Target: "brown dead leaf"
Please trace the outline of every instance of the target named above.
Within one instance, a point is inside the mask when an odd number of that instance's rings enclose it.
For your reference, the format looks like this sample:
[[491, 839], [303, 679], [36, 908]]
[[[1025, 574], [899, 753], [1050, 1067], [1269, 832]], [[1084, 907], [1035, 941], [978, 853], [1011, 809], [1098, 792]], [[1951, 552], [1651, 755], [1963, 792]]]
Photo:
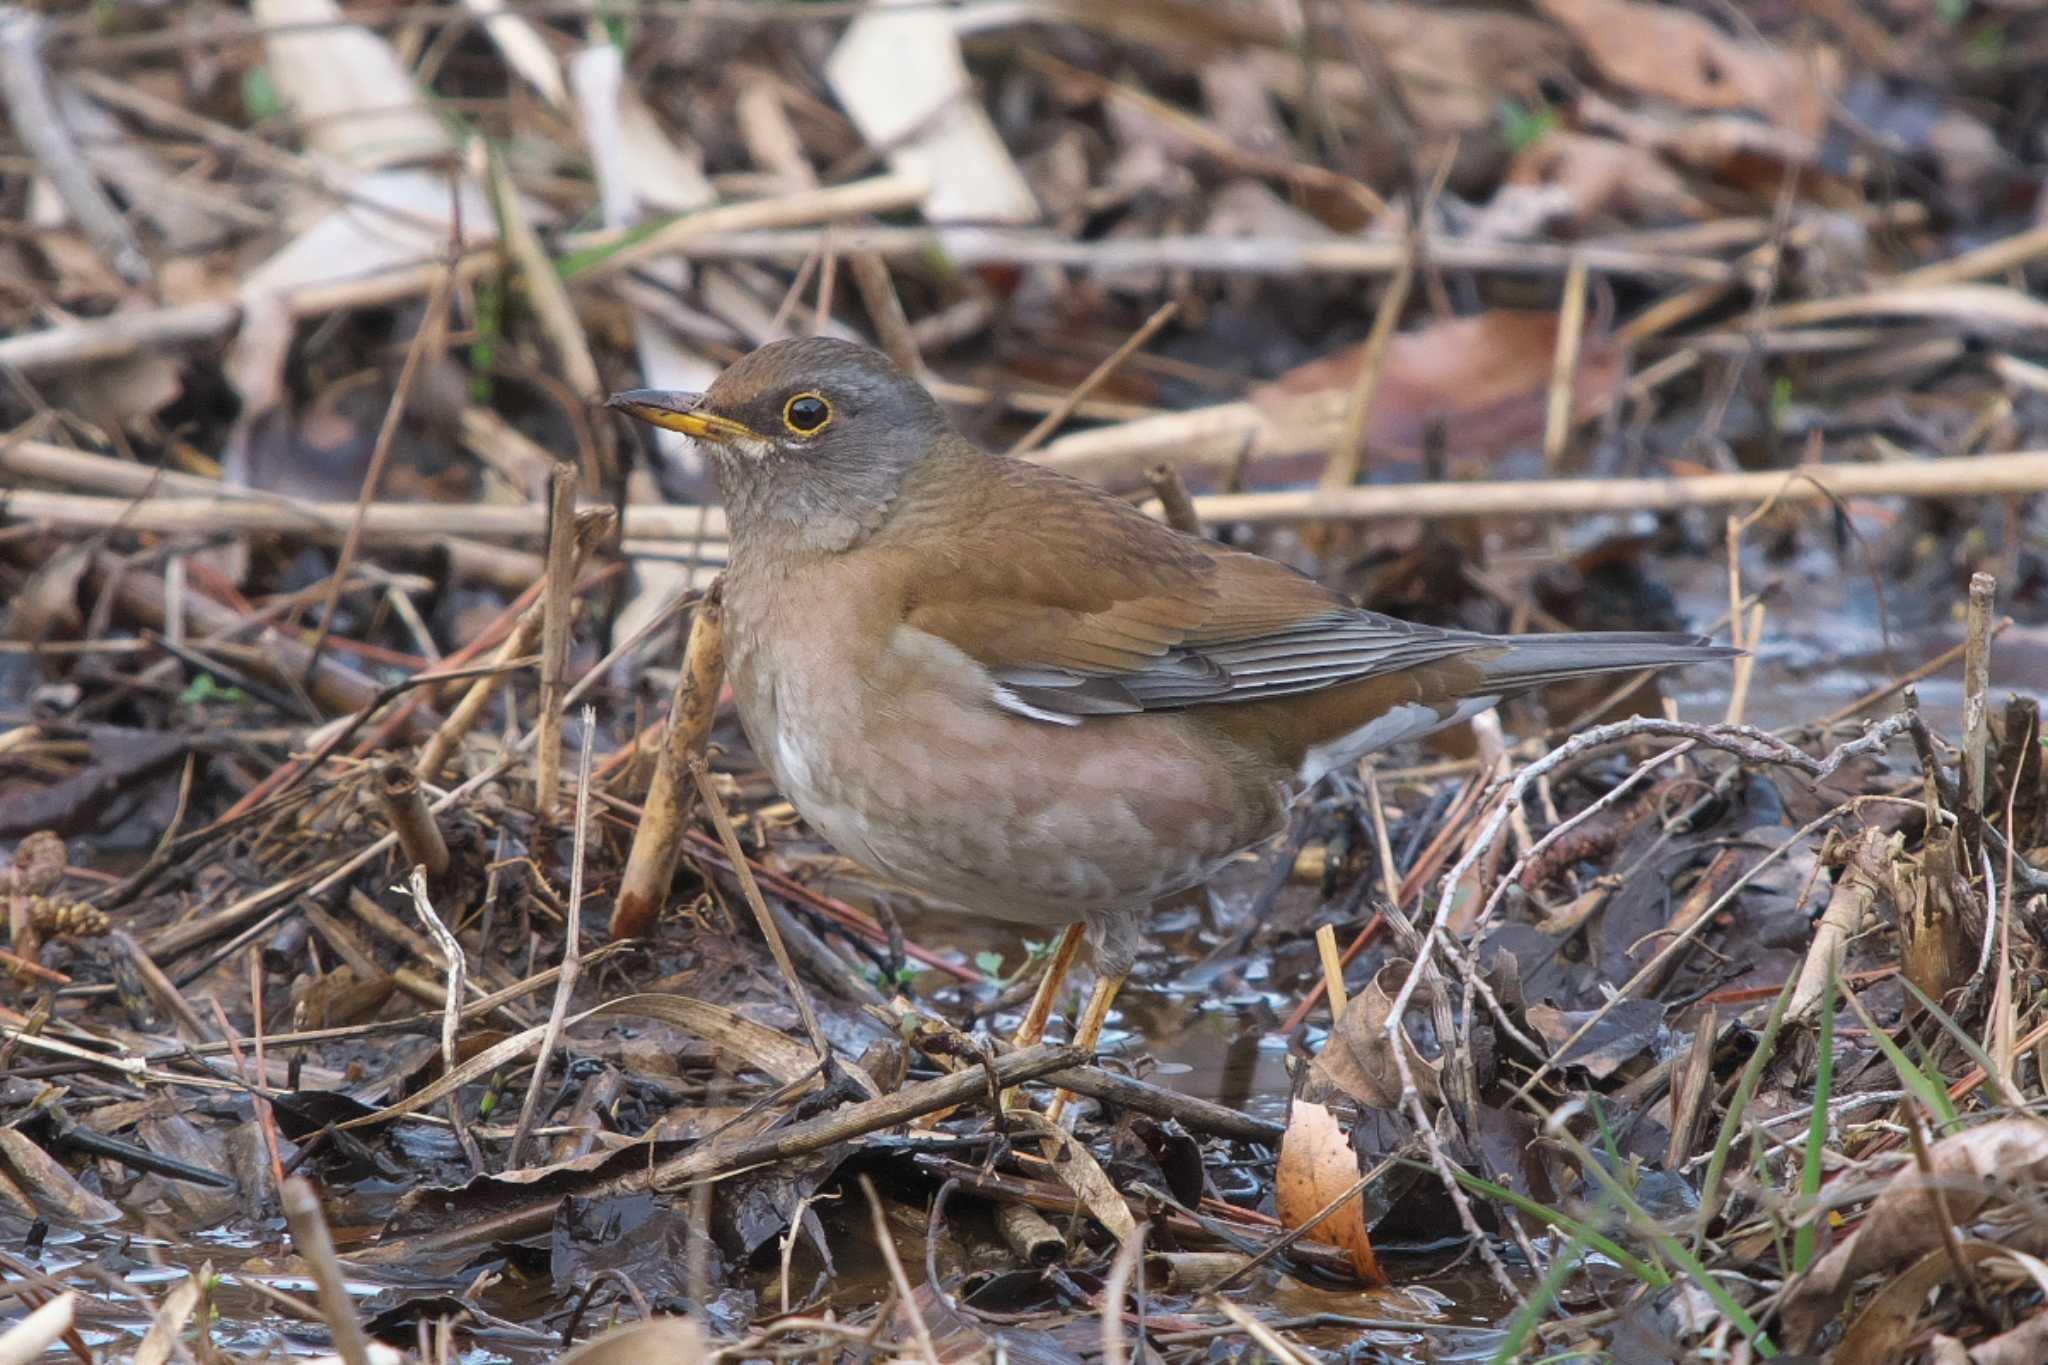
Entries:
[[[1299, 1097], [1291, 1103], [1289, 1121], [1282, 1142], [1275, 1175], [1275, 1208], [1283, 1227], [1291, 1231], [1308, 1223], [1327, 1205], [1357, 1183], [1363, 1174], [1351, 1142], [1328, 1106]], [[1350, 1255], [1355, 1272], [1370, 1286], [1388, 1283], [1374, 1254], [1367, 1225], [1363, 1193], [1346, 1201], [1317, 1226], [1306, 1239], [1341, 1248]]]
[[92, 560], [90, 548], [74, 547], [57, 553], [38, 566], [21, 589], [10, 598], [0, 635], [9, 640], [34, 644], [75, 636], [84, 624], [78, 604], [78, 586]]
[[[1917, 1166], [1909, 1164], [1889, 1181], [1870, 1206], [1859, 1228], [1814, 1264], [1805, 1280], [1792, 1289], [1783, 1309], [1787, 1343], [1794, 1350], [1805, 1349], [1836, 1314], [1858, 1278], [1907, 1264], [1940, 1247], [1943, 1230], [1931, 1214], [1926, 1180]], [[1932, 1178], [1940, 1181], [1950, 1213], [1958, 1225], [1967, 1225], [2007, 1190], [2027, 1192], [2030, 1198], [2048, 1178], [2048, 1121], [2028, 1116], [2014, 1116], [1987, 1123], [1943, 1139], [1932, 1147]]]
[[119, 1221], [121, 1211], [107, 1200], [83, 1187], [66, 1169], [26, 1135], [13, 1128], [0, 1128], [0, 1159], [43, 1216], [67, 1226], [94, 1225]]
[[[1319, 1101], [1339, 1092], [1368, 1107], [1391, 1111], [1400, 1105], [1402, 1085], [1399, 1069], [1385, 1030], [1393, 1001], [1411, 965], [1405, 959], [1386, 962], [1367, 987], [1351, 998], [1312, 1065], [1302, 1093]], [[1439, 1064], [1424, 1057], [1403, 1030], [1409, 1063], [1423, 1099], [1432, 1104], [1440, 1101]]]
[[1695, 109], [1724, 110], [1745, 109], [1814, 137], [1824, 128], [1830, 101], [1843, 80], [1841, 55], [1828, 48], [1795, 49], [1761, 46], [1731, 37], [1704, 17], [1676, 7], [1625, 0], [1537, 0], [1536, 8], [1566, 29], [1605, 78], [1617, 85]]
[[1036, 1110], [1020, 1109], [1007, 1112], [1006, 1120], [1039, 1136], [1043, 1153], [1056, 1175], [1082, 1202], [1092, 1216], [1124, 1244], [1137, 1235], [1137, 1225], [1124, 1198], [1088, 1149]]
[[[1554, 312], [1504, 309], [1443, 320], [1395, 337], [1390, 343], [1366, 430], [1368, 448], [1380, 455], [1412, 460], [1420, 457], [1424, 432], [1432, 422], [1442, 421], [1447, 449], [1478, 457], [1494, 457], [1541, 440], [1558, 331]], [[1341, 404], [1354, 385], [1364, 350], [1361, 344], [1299, 366], [1249, 394], [1254, 405], [1272, 410], [1304, 395], [1322, 394]], [[1585, 414], [1612, 395], [1620, 374], [1620, 355], [1609, 334], [1589, 327], [1584, 339], [1574, 389], [1574, 412]]]
[[618, 1327], [574, 1347], [555, 1358], [554, 1365], [643, 1365], [651, 1360], [667, 1365], [690, 1365], [704, 1357], [705, 1351], [701, 1332], [695, 1322], [686, 1317], [658, 1317]]
[[[1520, 151], [1509, 165], [1503, 188], [1481, 217], [1502, 212], [1495, 206], [1535, 190], [1550, 190], [1569, 208], [1565, 223], [1585, 233], [1620, 226], [1643, 226], [1709, 216], [1709, 207], [1690, 191], [1682, 177], [1650, 149], [1609, 138], [1556, 129]], [[1555, 218], [1543, 226], [1559, 226]]]
[[[1955, 1267], [1946, 1249], [1930, 1252], [1883, 1287], [1855, 1317], [1836, 1351], [1837, 1358], [1844, 1361], [1878, 1361], [1903, 1359], [1907, 1345], [1923, 1328], [1922, 1320], [1931, 1290], [1951, 1282]], [[2002, 1254], [2002, 1248], [1985, 1241], [1964, 1241], [1956, 1248], [1966, 1263], [1975, 1266]]]

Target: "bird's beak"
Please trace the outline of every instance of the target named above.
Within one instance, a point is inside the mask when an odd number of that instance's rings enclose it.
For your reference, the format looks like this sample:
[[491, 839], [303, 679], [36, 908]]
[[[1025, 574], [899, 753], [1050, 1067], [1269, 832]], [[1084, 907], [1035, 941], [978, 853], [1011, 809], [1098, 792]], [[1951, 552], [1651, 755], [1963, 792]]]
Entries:
[[700, 410], [705, 396], [694, 392], [639, 389], [612, 394], [605, 405], [655, 426], [679, 432], [696, 439], [720, 445], [734, 445], [744, 442], [758, 442], [764, 439], [741, 422]]

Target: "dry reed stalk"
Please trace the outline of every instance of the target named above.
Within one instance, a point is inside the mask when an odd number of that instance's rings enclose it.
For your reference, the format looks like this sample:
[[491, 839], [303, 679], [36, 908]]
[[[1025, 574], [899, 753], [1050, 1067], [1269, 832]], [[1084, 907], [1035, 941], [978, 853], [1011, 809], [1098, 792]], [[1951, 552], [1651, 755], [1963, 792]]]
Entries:
[[1970, 813], [1983, 813], [1988, 780], [1989, 710], [1988, 697], [1992, 616], [1997, 582], [1990, 573], [1973, 573], [1968, 589], [1963, 680], [1963, 707], [1962, 800]]
[[1317, 927], [1315, 940], [1322, 970], [1325, 993], [1330, 1002], [1333, 1021], [1342, 1016], [1348, 1002], [1343, 976], [1343, 967], [1336, 944], [1334, 925], [1326, 923]]
[[1100, 363], [1023, 437], [1008, 452], [1012, 457], [1022, 456], [1037, 448], [1070, 417], [1076, 408], [1107, 380], [1178, 313], [1178, 301], [1171, 301], [1156, 310], [1139, 328]]
[[553, 1052], [559, 1043], [582, 964], [580, 927], [590, 818], [590, 775], [595, 727], [594, 709], [585, 706], [582, 718], [582, 743], [579, 763], [569, 897], [563, 914], [565, 939], [556, 993], [551, 1012], [533, 1062], [531, 1075], [510, 1146], [508, 1165], [517, 1170], [538, 1112], [539, 1100]]
[[1661, 511], [1756, 502], [1775, 496], [1782, 501], [1884, 496], [1950, 498], [2048, 491], [2048, 451], [2025, 451], [1951, 459], [1932, 459], [1907, 463], [1802, 465], [1795, 471], [1719, 474], [1669, 478], [1470, 482], [1211, 496], [1196, 499], [1196, 510], [1208, 524], [1239, 522], [1251, 524], [1322, 520], [1354, 521], [1417, 517], [1445, 519]]
[[1170, 464], [1162, 462], [1151, 466], [1146, 472], [1146, 479], [1161, 504], [1163, 518], [1170, 526], [1187, 534], [1199, 536], [1204, 534], [1203, 527], [1185, 483], [1176, 468]]
[[722, 585], [714, 583], [698, 606], [689, 635], [684, 662], [673, 693], [668, 727], [621, 880], [610, 927], [611, 939], [645, 937], [657, 919], [685, 841], [684, 832], [693, 786], [688, 779], [689, 764], [704, 755], [723, 682]]
[[281, 1191], [281, 1203], [296, 1248], [316, 1284], [322, 1315], [331, 1335], [336, 1353], [346, 1365], [370, 1365], [368, 1343], [348, 1290], [346, 1276], [336, 1252], [314, 1188], [304, 1177], [286, 1179]]
[[437, 884], [446, 876], [450, 865], [450, 852], [437, 820], [428, 805], [417, 773], [400, 761], [390, 759], [380, 767], [377, 796], [387, 820], [396, 834], [408, 864], [423, 867], [429, 880]]
[[848, 257], [849, 269], [882, 351], [907, 374], [923, 376], [926, 371], [918, 345], [890, 276], [887, 265], [879, 255], [859, 251]]
[[537, 750], [535, 766], [535, 812], [542, 825], [550, 824], [559, 794], [563, 695], [566, 688], [574, 587], [580, 556], [576, 541], [575, 506], [579, 469], [567, 462], [555, 464], [550, 473], [550, 509], [545, 581], [541, 602], [542, 619]]
[[833, 1054], [806, 989], [796, 973], [778, 927], [761, 894], [728, 815], [702, 758], [694, 755], [687, 760], [687, 772], [693, 780], [699, 796], [712, 819], [733, 872], [791, 994], [822, 1068], [831, 1071]]
[[1043, 1267], [1054, 1263], [1065, 1255], [1066, 1243], [1059, 1231], [1034, 1208], [1024, 1203], [1002, 1202], [995, 1205], [994, 1220], [999, 1234], [1019, 1260], [1028, 1266]]
[[[1359, 371], [1347, 396], [1336, 444], [1330, 451], [1318, 481], [1317, 495], [1354, 486], [1365, 463], [1367, 426], [1387, 356], [1414, 282], [1417, 254], [1412, 241], [1382, 297], [1361, 356]], [[1326, 556], [1334, 547], [1333, 535], [1327, 528], [1316, 528], [1304, 540], [1310, 552]]]
[[[544, 617], [538, 602], [519, 617], [493, 657], [491, 670], [478, 677], [428, 740], [414, 769], [425, 782], [433, 783], [457, 746], [465, 737], [502, 681], [505, 667], [531, 653], [540, 636]], [[578, 514], [574, 536], [578, 568], [590, 552], [610, 535], [614, 517], [610, 509], [592, 509]]]
[[1563, 468], [1573, 424], [1575, 380], [1582, 351], [1588, 287], [1588, 272], [1584, 257], [1575, 257], [1567, 271], [1559, 313], [1552, 371], [1547, 398], [1543, 444], [1546, 471], [1554, 475]]

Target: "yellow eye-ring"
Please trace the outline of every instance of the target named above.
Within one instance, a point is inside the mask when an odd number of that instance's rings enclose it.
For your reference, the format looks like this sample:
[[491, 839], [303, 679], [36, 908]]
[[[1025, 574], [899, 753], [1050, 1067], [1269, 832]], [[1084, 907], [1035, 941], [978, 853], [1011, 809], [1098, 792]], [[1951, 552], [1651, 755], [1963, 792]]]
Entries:
[[788, 399], [783, 410], [783, 421], [789, 430], [800, 435], [813, 435], [832, 421], [833, 410], [829, 402], [817, 393], [807, 392], [795, 395]]

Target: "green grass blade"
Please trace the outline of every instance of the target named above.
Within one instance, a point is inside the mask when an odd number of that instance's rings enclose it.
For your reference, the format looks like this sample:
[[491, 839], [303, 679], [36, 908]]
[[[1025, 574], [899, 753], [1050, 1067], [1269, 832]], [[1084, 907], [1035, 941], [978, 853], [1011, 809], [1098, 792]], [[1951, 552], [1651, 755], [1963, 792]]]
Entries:
[[[1581, 1222], [1494, 1182], [1453, 1167], [1453, 1175], [1472, 1192], [1512, 1206], [1612, 1260], [1641, 1282], [1653, 1288], [1666, 1288], [1670, 1283], [1669, 1275], [1628, 1252], [1610, 1238]], [[1411, 1161], [1403, 1163], [1431, 1175], [1435, 1174], [1435, 1168], [1424, 1163]]]
[[1510, 1320], [1502, 1340], [1490, 1359], [1490, 1365], [1510, 1365], [1519, 1358], [1583, 1254], [1584, 1242], [1574, 1235], [1553, 1259], [1550, 1267]]
[[1834, 1065], [1834, 1019], [1836, 1011], [1837, 977], [1831, 962], [1820, 1003], [1818, 1049], [1813, 1107], [1800, 1173], [1799, 1191], [1805, 1216], [1795, 1232], [1792, 1257], [1793, 1274], [1802, 1273], [1812, 1261], [1816, 1253], [1818, 1212], [1815, 1205], [1822, 1181]]
[[1693, 1244], [1695, 1249], [1703, 1244], [1708, 1226], [1720, 1210], [1722, 1180], [1735, 1137], [1740, 1133], [1743, 1117], [1773, 1052], [1797, 978], [1789, 977], [1768, 1014], [1755, 1051], [1746, 1064], [1716, 1140], [1702, 1186], [1701, 1202]]
[[1958, 1113], [1946, 1092], [1946, 1087], [1912, 1062], [1885, 1029], [1881, 1028], [1863, 1006], [1854, 991], [1845, 991], [1843, 997], [1866, 1029], [1871, 1039], [1888, 1058], [1903, 1083], [1943, 1125], [1952, 1125], [1958, 1120]]
[[1999, 1069], [1983, 1046], [1938, 1004], [1902, 975], [1900, 981], [1912, 995], [1958, 1043], [1976, 1066], [1984, 1071], [1987, 1083], [2002, 1102], [2016, 1109], [2021, 1102], [2009, 1093], [2009, 1084], [2001, 1079]]

